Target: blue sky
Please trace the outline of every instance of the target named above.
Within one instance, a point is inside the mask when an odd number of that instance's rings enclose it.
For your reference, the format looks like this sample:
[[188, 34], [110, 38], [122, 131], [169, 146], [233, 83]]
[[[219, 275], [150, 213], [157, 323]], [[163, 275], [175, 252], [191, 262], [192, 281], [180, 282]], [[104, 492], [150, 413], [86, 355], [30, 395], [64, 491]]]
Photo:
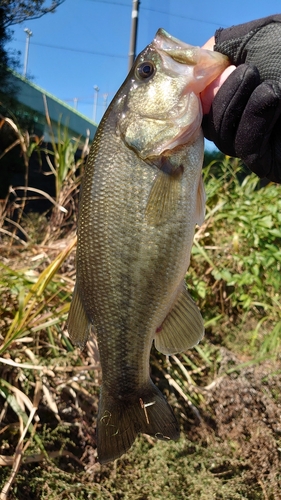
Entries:
[[[128, 58], [131, 23], [132, 0], [66, 0], [55, 13], [46, 15], [39, 19], [10, 27], [13, 31], [13, 39], [6, 47], [21, 52], [19, 72], [23, 71], [26, 35], [23, 28], [29, 28], [33, 34], [30, 41], [27, 75], [35, 83], [72, 106], [76, 104], [79, 111], [92, 119], [94, 114], [94, 86], [98, 86], [96, 117], [99, 122], [105, 108], [105, 104], [109, 103], [125, 78], [128, 70]], [[137, 53], [141, 51], [153, 38], [158, 28], [162, 27], [174, 36], [193, 45], [201, 45], [212, 36], [217, 28], [230, 26], [275, 13], [281, 12], [280, 0], [269, 0], [261, 2], [250, 0], [237, 0], [230, 2], [223, 0], [142, 0], [140, 5], [137, 46]]]

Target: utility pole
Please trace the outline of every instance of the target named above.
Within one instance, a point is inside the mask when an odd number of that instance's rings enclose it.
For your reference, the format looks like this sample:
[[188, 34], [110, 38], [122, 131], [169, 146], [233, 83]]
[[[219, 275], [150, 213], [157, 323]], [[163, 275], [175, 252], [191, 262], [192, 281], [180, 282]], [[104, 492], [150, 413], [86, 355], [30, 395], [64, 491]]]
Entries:
[[129, 61], [128, 68], [130, 72], [130, 70], [133, 64], [135, 59], [136, 47], [137, 34], [138, 20], [139, 4], [140, 4], [139, 0], [133, 0], [132, 7], [132, 13], [131, 34], [130, 38], [129, 57]]
[[96, 85], [93, 87], [95, 91], [94, 96], [93, 114], [93, 121], [96, 122], [97, 105], [98, 95], [99, 90], [100, 90], [98, 86]]
[[23, 73], [23, 77], [26, 78], [27, 68], [28, 60], [29, 48], [30, 38], [32, 35], [32, 31], [27, 28], [25, 28], [24, 31], [26, 34], [26, 40], [25, 53], [24, 66]]

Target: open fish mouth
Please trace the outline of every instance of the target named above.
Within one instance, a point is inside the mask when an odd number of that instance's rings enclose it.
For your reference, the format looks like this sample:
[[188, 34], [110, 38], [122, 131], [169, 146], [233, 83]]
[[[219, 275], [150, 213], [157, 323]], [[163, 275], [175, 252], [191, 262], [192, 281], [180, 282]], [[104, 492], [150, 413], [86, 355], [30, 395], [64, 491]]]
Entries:
[[190, 67], [193, 67], [194, 86], [196, 86], [197, 93], [199, 93], [227, 67], [230, 63], [229, 59], [221, 53], [204, 49], [198, 46], [193, 46], [179, 40], [167, 33], [164, 29], [160, 28], [157, 32], [152, 44], [154, 47], [163, 58], [163, 64], [166, 69], [179, 74], [184, 75], [190, 73]]
[[157, 32], [152, 44], [158, 52], [164, 54], [170, 58], [163, 61], [166, 68], [168, 67], [171, 71], [178, 72], [178, 64], [182, 64], [181, 72], [185, 72], [185, 67], [188, 72], [188, 66], [195, 66], [198, 61], [198, 57], [196, 47], [187, 44], [183, 42], [178, 40], [167, 33], [164, 29], [160, 28]]

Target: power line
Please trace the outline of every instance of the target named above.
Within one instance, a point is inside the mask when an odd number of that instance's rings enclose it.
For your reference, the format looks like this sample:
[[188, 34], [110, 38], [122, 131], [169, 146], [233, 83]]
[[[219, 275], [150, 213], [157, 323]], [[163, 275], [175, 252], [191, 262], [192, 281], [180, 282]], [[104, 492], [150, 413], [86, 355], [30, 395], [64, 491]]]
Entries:
[[[64, 50], [74, 52], [84, 53], [106, 57], [112, 57], [125, 59], [128, 56], [117, 54], [105, 53], [87, 50], [61, 46], [54, 45], [37, 42], [31, 41], [33, 42], [29, 45], [34, 45], [46, 47], [54, 49]], [[23, 41], [18, 39], [13, 39], [13, 40], [18, 42], [23, 43]]]
[[[151, 8], [149, 7], [144, 7], [141, 3], [141, 8], [139, 9], [149, 11], [161, 14], [165, 14], [171, 17], [175, 17], [189, 20], [191, 21], [209, 24], [221, 27], [226, 27], [229, 26], [219, 22], [210, 21], [202, 19], [195, 18], [183, 15], [184, 14], [174, 14], [170, 12], [160, 10]], [[130, 5], [119, 2], [113, 2], [109, 0], [87, 0], [96, 3], [100, 3], [114, 5], [129, 7], [130, 7]]]
[[128, 7], [132, 6], [131, 5], [119, 2], [114, 2], [103, 0], [87, 0], [90, 1], [94, 2], [96, 1], [98, 3], [103, 3], [107, 4], [123, 6]]
[[214, 25], [216, 26], [223, 27], [227, 27], [227, 25], [218, 22], [214, 22], [196, 18], [188, 17], [190, 16], [185, 16], [181, 14], [173, 14], [169, 12], [162, 11], [146, 7], [140, 7], [144, 10], [146, 10], [162, 14], [165, 14], [171, 17], [175, 17], [185, 19], [192, 21], [197, 22]]

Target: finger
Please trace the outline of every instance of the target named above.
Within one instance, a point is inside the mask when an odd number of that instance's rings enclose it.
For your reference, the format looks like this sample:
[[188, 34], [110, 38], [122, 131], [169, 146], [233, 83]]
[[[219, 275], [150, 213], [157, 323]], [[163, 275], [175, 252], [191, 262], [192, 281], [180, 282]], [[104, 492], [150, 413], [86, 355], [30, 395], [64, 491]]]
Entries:
[[245, 108], [239, 124], [235, 140], [235, 149], [238, 156], [243, 159], [249, 168], [261, 177], [266, 177], [271, 178], [270, 173], [276, 162], [281, 165], [280, 125], [281, 107], [281, 86], [278, 82], [272, 81], [265, 81], [258, 86], [253, 92]]
[[215, 41], [215, 37], [213, 36], [200, 48], [209, 50], [213, 51], [214, 49]]
[[232, 65], [231, 65], [223, 71], [224, 72], [220, 75], [209, 85], [204, 90], [200, 95], [202, 105], [203, 113], [204, 114], [208, 114], [210, 110], [213, 100], [219, 89], [224, 82], [228, 77], [236, 68], [236, 66]]

